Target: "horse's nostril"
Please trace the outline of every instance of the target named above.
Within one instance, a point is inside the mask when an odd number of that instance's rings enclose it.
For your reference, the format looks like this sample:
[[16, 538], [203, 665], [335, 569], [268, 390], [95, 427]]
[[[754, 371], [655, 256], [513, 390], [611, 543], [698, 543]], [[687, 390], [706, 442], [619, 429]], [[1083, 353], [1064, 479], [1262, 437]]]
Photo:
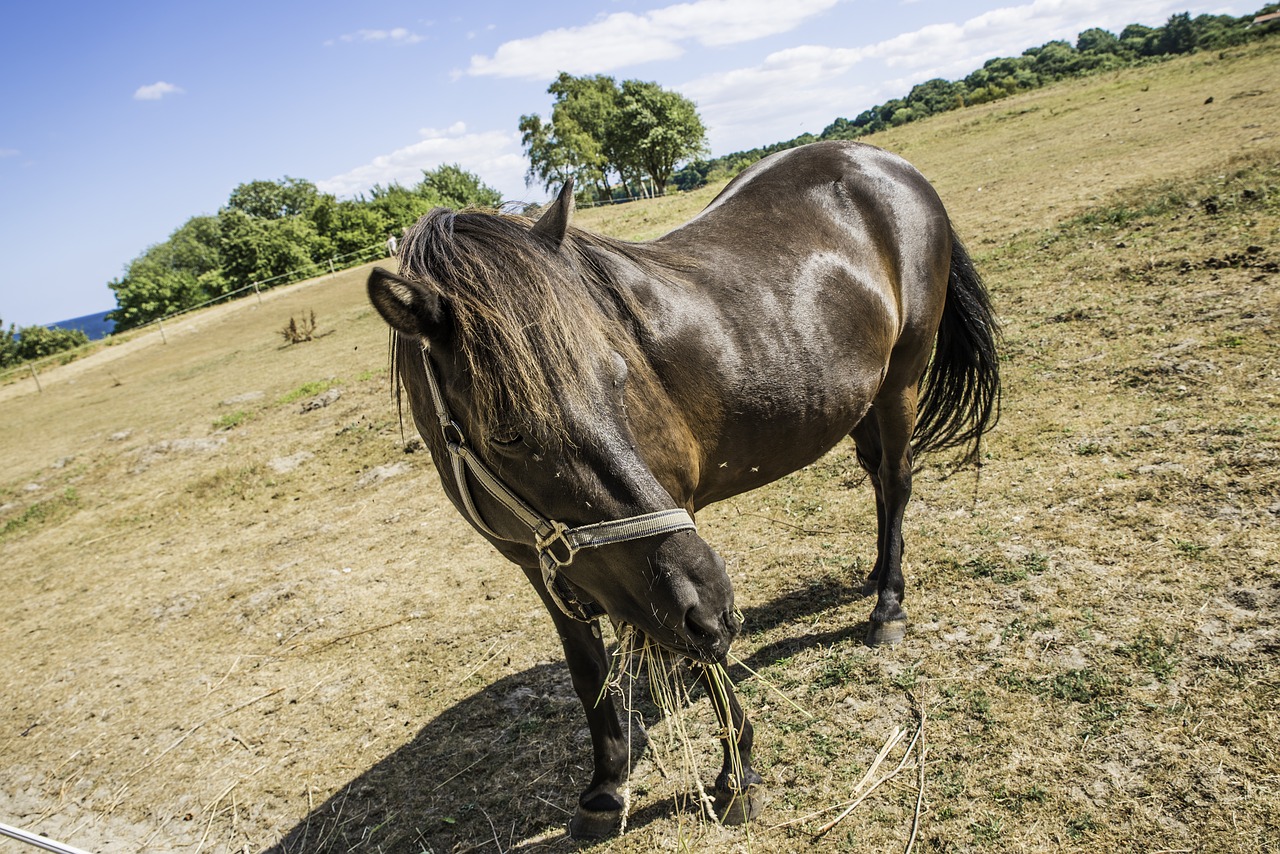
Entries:
[[703, 622], [695, 612], [696, 609], [691, 608], [686, 614], [685, 621], [685, 626], [689, 635], [694, 638], [707, 638], [713, 636], [717, 633], [715, 629]]
[[740, 625], [735, 615], [731, 611], [726, 610], [709, 617], [698, 614], [696, 608], [691, 608], [686, 614], [684, 622], [687, 634], [692, 641], [706, 643], [718, 643], [722, 640], [730, 640], [737, 635]]

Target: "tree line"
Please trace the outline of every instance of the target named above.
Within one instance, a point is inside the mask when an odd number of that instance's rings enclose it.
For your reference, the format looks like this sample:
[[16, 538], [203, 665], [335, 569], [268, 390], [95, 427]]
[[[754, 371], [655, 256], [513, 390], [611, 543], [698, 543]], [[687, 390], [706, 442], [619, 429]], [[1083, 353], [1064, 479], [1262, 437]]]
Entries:
[[684, 191], [729, 178], [768, 154], [820, 140], [854, 139], [962, 107], [990, 102], [1066, 79], [1167, 59], [1199, 50], [1220, 50], [1263, 37], [1277, 30], [1277, 22], [1254, 26], [1253, 19], [1280, 9], [1280, 4], [1269, 4], [1253, 15], [1239, 17], [1203, 14], [1193, 18], [1187, 13], [1173, 14], [1162, 27], [1129, 24], [1118, 35], [1097, 27], [1080, 32], [1074, 44], [1063, 40], [1053, 40], [1023, 52], [1020, 56], [995, 58], [960, 80], [933, 79], [917, 85], [905, 96], [868, 108], [853, 118], [838, 117], [818, 134], [806, 133], [787, 141], [709, 159], [694, 159], [673, 175], [673, 184]]
[[88, 343], [88, 337], [83, 331], [76, 329], [53, 328], [37, 325], [18, 328], [12, 323], [6, 331], [3, 327], [3, 321], [0, 321], [0, 369], [4, 369], [78, 347]]
[[258, 283], [266, 282], [296, 271], [326, 269], [328, 261], [380, 246], [435, 207], [496, 206], [501, 200], [499, 192], [481, 182], [479, 177], [454, 165], [424, 171], [422, 179], [412, 187], [374, 185], [368, 195], [342, 201], [302, 179], [258, 180], [238, 185], [217, 214], [192, 217], [163, 242], [150, 247], [129, 263], [123, 276], [109, 283], [116, 296], [117, 308], [107, 315], [120, 332]]

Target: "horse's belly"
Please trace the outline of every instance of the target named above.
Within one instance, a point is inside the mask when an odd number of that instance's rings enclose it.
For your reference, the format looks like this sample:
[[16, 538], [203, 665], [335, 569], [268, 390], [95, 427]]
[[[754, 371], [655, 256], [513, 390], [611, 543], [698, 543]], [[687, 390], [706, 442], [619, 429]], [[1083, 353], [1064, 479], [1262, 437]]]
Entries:
[[822, 457], [852, 431], [869, 409], [874, 391], [868, 388], [865, 393], [836, 400], [826, 395], [822, 412], [802, 408], [786, 412], [784, 418], [775, 410], [746, 407], [734, 414], [724, 426], [721, 440], [707, 456], [696, 493], [695, 504], [702, 506], [760, 487], [798, 470]]

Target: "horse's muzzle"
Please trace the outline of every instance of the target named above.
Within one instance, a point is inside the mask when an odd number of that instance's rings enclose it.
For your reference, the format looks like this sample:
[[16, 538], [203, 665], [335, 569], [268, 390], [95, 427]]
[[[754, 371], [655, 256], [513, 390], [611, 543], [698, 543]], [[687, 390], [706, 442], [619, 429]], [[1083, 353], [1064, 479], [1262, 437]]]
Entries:
[[696, 659], [711, 663], [723, 660], [741, 629], [742, 623], [741, 619], [731, 607], [722, 609], [701, 607], [701, 602], [686, 613], [681, 634]]

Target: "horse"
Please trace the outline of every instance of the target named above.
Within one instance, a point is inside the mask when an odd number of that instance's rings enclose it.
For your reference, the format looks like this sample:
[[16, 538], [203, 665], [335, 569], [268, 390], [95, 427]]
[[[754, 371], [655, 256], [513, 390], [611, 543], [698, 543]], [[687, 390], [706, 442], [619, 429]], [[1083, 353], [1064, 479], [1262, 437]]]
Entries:
[[[413, 420], [434, 460], [445, 492], [465, 519], [506, 558], [522, 568], [551, 615], [590, 728], [594, 775], [579, 799], [568, 831], [578, 839], [612, 834], [622, 822], [629, 755], [614, 698], [606, 688], [611, 666], [598, 621], [606, 616], [694, 663], [722, 664], [742, 624], [724, 561], [698, 533], [693, 515], [709, 504], [762, 486], [810, 464], [849, 435], [876, 496], [877, 557], [863, 589], [876, 595], [867, 633], [870, 645], [898, 643], [904, 638], [903, 516], [912, 488], [913, 459], [925, 451], [960, 448], [963, 461], [979, 461], [981, 438], [999, 418], [999, 331], [988, 294], [934, 189], [914, 167], [887, 151], [861, 143], [827, 140], [772, 154], [740, 173], [693, 220], [650, 242], [624, 242], [571, 226], [575, 198], [570, 180], [538, 219], [497, 211], [433, 209], [406, 233], [396, 273], [376, 268], [366, 282], [370, 301], [390, 328], [397, 401], [407, 398]], [[716, 813], [725, 824], [749, 821], [760, 810], [762, 778], [750, 765], [754, 731], [733, 693], [708, 691], [723, 728], [724, 764], [714, 784]]]

